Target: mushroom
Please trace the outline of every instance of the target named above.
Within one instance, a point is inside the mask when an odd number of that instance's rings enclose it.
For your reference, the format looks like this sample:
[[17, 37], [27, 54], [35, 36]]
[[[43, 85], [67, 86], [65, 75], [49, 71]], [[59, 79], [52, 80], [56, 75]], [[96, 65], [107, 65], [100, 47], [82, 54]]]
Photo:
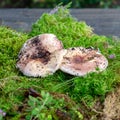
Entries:
[[59, 50], [63, 49], [63, 45], [61, 41], [59, 40], [58, 39], [54, 34], [50, 34], [47, 33], [43, 34], [42, 34], [34, 37], [26, 41], [21, 49], [19, 53], [19, 56], [17, 57], [22, 57], [20, 56], [29, 50], [31, 50], [31, 48], [36, 47], [34, 48], [38, 47], [41, 48], [41, 47], [45, 49], [51, 53], [57, 50]]
[[19, 56], [18, 54], [18, 59], [16, 67], [19, 68], [19, 69], [24, 75], [29, 76], [37, 77], [39, 76], [44, 77], [50, 74], [52, 74], [57, 70], [58, 70], [64, 55], [66, 52], [67, 51], [63, 49], [63, 45], [62, 45], [61, 41], [59, 41], [55, 35], [51, 34], [42, 34], [37, 36], [36, 36], [30, 39], [26, 42], [25, 43], [20, 51]]
[[64, 56], [61, 64], [60, 69], [61, 70], [64, 72], [68, 73], [72, 75], [79, 76], [83, 76], [91, 72], [97, 72], [105, 70], [108, 65], [108, 63], [107, 59], [100, 53], [101, 52], [93, 48], [76, 47], [72, 48], [70, 48], [68, 49], [66, 54]]

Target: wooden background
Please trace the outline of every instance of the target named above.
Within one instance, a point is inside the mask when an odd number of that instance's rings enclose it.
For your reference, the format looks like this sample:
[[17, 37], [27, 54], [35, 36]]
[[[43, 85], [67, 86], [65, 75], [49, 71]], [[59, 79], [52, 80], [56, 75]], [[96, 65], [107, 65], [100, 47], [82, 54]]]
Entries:
[[[100, 35], [115, 36], [119, 36], [120, 38], [120, 9], [70, 9], [71, 14], [79, 20], [77, 21], [86, 21], [87, 24], [94, 28], [94, 32]], [[30, 31], [32, 23], [33, 23], [41, 16], [43, 12], [50, 12], [50, 9], [0, 9], [0, 25], [3, 25], [11, 27], [19, 31], [23, 31], [27, 32]]]

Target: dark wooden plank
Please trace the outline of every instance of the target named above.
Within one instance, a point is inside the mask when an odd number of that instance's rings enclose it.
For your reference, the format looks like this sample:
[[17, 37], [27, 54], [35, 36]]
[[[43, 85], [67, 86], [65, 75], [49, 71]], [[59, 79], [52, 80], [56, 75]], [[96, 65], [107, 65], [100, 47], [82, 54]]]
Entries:
[[[120, 9], [71, 9], [70, 11], [72, 15], [78, 19], [78, 21], [84, 21], [89, 25], [94, 28], [94, 32], [100, 35], [105, 35], [112, 36], [110, 35], [120, 36]], [[32, 23], [34, 23], [44, 12], [48, 12], [51, 10], [49, 9], [0, 9], [0, 24], [2, 25], [9, 26], [19, 31], [30, 31]]]
[[77, 10], [73, 10], [71, 11], [73, 15], [74, 16], [78, 18], [78, 20], [85, 21], [86, 21], [86, 23], [94, 28], [95, 33], [102, 35], [111, 35], [120, 36], [120, 10], [118, 9], [81, 9], [83, 10], [78, 9]]

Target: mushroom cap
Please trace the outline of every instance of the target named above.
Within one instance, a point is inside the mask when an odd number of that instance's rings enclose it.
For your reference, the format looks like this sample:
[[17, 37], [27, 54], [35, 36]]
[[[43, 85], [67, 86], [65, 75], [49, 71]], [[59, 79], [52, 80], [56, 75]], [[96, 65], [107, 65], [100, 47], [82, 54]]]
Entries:
[[45, 49], [51, 53], [57, 50], [59, 50], [63, 49], [63, 45], [61, 41], [57, 39], [59, 38], [56, 37], [56, 35], [47, 33], [43, 34], [41, 34], [37, 36], [33, 37], [32, 38], [27, 40], [24, 44], [19, 53], [18, 58], [22, 56], [20, 55], [22, 55], [33, 48], [34, 47], [39, 47], [40, 48], [41, 47]]
[[43, 34], [34, 37], [28, 40], [23, 46], [19, 53], [18, 60], [16, 66], [24, 75], [30, 76], [37, 77], [39, 76], [44, 77], [50, 74], [52, 74], [57, 70], [58, 70], [62, 60], [63, 56], [66, 52], [66, 50], [62, 49], [63, 47], [62, 42], [58, 40], [56, 36], [52, 34]]
[[64, 56], [61, 64], [60, 69], [61, 70], [64, 72], [68, 73], [72, 75], [79, 76], [83, 76], [87, 74], [88, 73], [93, 72], [97, 72], [105, 70], [108, 65], [108, 61], [107, 60], [98, 50], [91, 48], [77, 47], [72, 48], [68, 49], [66, 54]]
[[50, 75], [57, 71], [58, 70], [64, 55], [65, 55], [67, 51], [63, 49], [62, 50], [56, 51], [50, 54], [49, 57], [48, 59], [48, 57], [33, 59], [26, 60], [21, 62], [19, 61], [17, 64], [17, 66], [24, 75], [28, 76], [39, 77], [39, 76], [44, 77], [48, 75]]

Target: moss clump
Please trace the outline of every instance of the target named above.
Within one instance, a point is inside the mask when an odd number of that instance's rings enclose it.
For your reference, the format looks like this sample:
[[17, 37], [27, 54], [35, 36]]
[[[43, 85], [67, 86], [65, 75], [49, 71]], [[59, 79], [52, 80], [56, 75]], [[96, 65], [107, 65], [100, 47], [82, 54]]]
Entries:
[[[19, 72], [17, 71], [15, 65], [16, 67], [16, 62], [18, 54], [19, 51], [22, 45], [26, 40], [29, 37], [25, 34], [16, 32], [16, 31], [9, 29], [11, 28], [6, 28], [1, 26], [0, 29], [0, 108], [10, 109], [12, 106], [16, 101], [16, 97], [13, 95], [16, 90], [18, 87], [16, 80], [20, 81], [19, 80], [17, 76]], [[12, 80], [14, 81], [11, 81]]]
[[[71, 80], [73, 81], [72, 90], [69, 91], [70, 94], [74, 96], [73, 98], [77, 99], [77, 100], [85, 98], [86, 100], [88, 98], [86, 96], [90, 96], [88, 99], [90, 98], [95, 99], [96, 96], [103, 96], [109, 91], [113, 88], [114, 83], [120, 81], [120, 77], [118, 77], [120, 70], [119, 71], [120, 60], [119, 62], [120, 56], [119, 57], [120, 47], [120, 42], [113, 39], [105, 36], [101, 36], [97, 35], [93, 32], [93, 29], [84, 22], [80, 22], [76, 19], [72, 17], [69, 11], [66, 7], [58, 7], [57, 9], [56, 7], [56, 12], [53, 14], [47, 13], [43, 14], [34, 24], [33, 23], [32, 30], [29, 35], [32, 36], [34, 36], [43, 33], [51, 33], [56, 34], [59, 39], [62, 40], [63, 43], [65, 48], [67, 48], [77, 46], [81, 46], [88, 47], [92, 46], [99, 49], [100, 50], [102, 54], [106, 56], [109, 62], [109, 66], [108, 66], [107, 70], [99, 74], [90, 74], [84, 77], [75, 77]], [[115, 55], [115, 57], [114, 58], [110, 58], [111, 55]], [[64, 87], [64, 84], [69, 84], [66, 82], [62, 84]]]
[[53, 85], [54, 87], [55, 85], [63, 80], [70, 78], [69, 75], [67, 78], [62, 72], [58, 71], [54, 76], [49, 76], [45, 78], [30, 78], [25, 76], [20, 72], [16, 68], [16, 63], [18, 54], [24, 42], [29, 38], [27, 34], [20, 33], [13, 30], [9, 28], [3, 27], [1, 25], [0, 30], [0, 109], [1, 109], [7, 112], [10, 116], [14, 116], [19, 113], [17, 113], [18, 106], [23, 104], [22, 102], [24, 99], [24, 93], [28, 88], [32, 87], [40, 91], [44, 89], [46, 90], [50, 90], [52, 87], [54, 91]]
[[9, 77], [17, 74], [15, 73], [17, 72], [15, 68], [17, 58], [18, 54], [19, 51], [22, 45], [26, 40], [29, 37], [25, 34], [19, 33], [15, 31], [4, 27], [0, 27], [0, 78], [8, 77], [9, 75]]
[[[65, 7], [60, 7], [56, 13], [52, 14], [46, 13], [41, 16], [40, 19], [38, 19], [36, 23], [33, 24], [32, 29], [32, 30], [29, 35], [32, 36], [33, 36], [43, 33], [52, 33], [56, 35], [57, 35], [57, 37], [61, 40], [62, 40], [63, 43], [65, 48], [67, 48], [73, 46], [78, 46], [82, 44], [86, 39], [86, 38], [90, 39], [91, 35], [93, 34], [92, 30], [93, 29], [84, 22], [79, 22], [74, 18], [71, 16], [68, 10], [69, 9], [63, 8]], [[80, 42], [81, 40], [79, 39], [82, 39], [83, 42], [82, 43]]]
[[[106, 93], [114, 89], [115, 84], [120, 82], [120, 54], [119, 56], [120, 50], [120, 44], [119, 40], [114, 39], [103, 36], [99, 36], [93, 33], [93, 29], [84, 22], [80, 22], [71, 16], [68, 10], [64, 7], [60, 7], [54, 14], [46, 13], [44, 14], [33, 24], [31, 32], [27, 34], [19, 33], [13, 30], [4, 27], [0, 27], [0, 108], [10, 114], [11, 118], [16, 116], [21, 116], [22, 113], [17, 112], [20, 105], [24, 105], [23, 101], [25, 98], [24, 93], [27, 89], [32, 87], [40, 93], [42, 89], [49, 92], [55, 92], [68, 93], [69, 96], [78, 103], [81, 101], [85, 101], [88, 105], [92, 105], [92, 104], [98, 97], [103, 98], [105, 97]], [[77, 46], [81, 46], [88, 47], [92, 46], [99, 49], [102, 53], [102, 54], [106, 56], [109, 62], [109, 65], [106, 71], [104, 71], [98, 74], [94, 73], [89, 74], [84, 77], [79, 77], [71, 76], [65, 73], [58, 71], [53, 75], [43, 78], [31, 78], [25, 76], [16, 69], [15, 64], [16, 66], [17, 56], [19, 51], [23, 44], [28, 38], [29, 38], [42, 33], [52, 33], [56, 35], [63, 43], [65, 48]]]

